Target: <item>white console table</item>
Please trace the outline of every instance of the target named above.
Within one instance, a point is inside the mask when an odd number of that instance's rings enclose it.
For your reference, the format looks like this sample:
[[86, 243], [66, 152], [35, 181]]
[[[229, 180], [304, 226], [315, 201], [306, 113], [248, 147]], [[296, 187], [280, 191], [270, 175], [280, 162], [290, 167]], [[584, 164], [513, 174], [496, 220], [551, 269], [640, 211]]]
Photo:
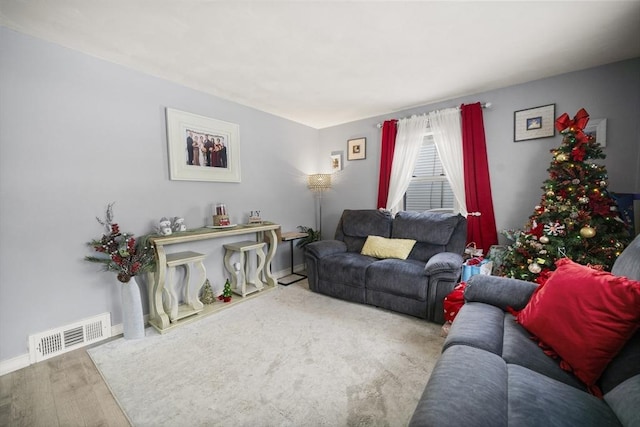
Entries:
[[263, 271], [264, 281], [267, 288], [275, 288], [278, 284], [271, 271], [271, 262], [276, 252], [278, 239], [277, 235], [280, 225], [269, 222], [263, 222], [262, 224], [250, 225], [241, 224], [234, 227], [221, 229], [202, 228], [180, 232], [167, 236], [153, 236], [148, 239], [154, 245], [156, 257], [156, 270], [154, 274], [150, 275], [153, 279], [149, 287], [149, 323], [157, 330], [162, 333], [180, 324], [193, 320], [216, 310], [212, 309], [194, 309], [194, 317], [185, 312], [186, 308], [181, 308], [181, 319], [172, 323], [163, 306], [163, 294], [167, 277], [167, 255], [165, 248], [171, 245], [240, 235], [255, 234], [257, 242], [269, 241], [268, 250], [265, 258]]

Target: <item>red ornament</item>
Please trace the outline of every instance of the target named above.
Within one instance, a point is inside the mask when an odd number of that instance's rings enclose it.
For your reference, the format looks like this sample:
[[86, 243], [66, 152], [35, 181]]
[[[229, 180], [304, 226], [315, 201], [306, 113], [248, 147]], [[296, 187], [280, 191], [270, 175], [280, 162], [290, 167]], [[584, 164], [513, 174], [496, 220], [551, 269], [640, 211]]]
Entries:
[[583, 161], [586, 154], [586, 147], [583, 145], [579, 144], [572, 149], [571, 154], [574, 161], [579, 161], [579, 162]]
[[537, 237], [538, 239], [543, 233], [543, 224], [539, 223], [541, 224], [536, 224], [536, 226], [532, 228], [529, 232], [531, 234]]

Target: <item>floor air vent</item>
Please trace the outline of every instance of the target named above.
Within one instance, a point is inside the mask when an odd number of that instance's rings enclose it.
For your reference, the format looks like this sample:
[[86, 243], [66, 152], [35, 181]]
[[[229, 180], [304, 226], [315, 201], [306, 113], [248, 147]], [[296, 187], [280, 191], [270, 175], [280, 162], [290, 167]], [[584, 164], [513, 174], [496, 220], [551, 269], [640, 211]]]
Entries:
[[89, 344], [103, 340], [111, 337], [111, 324], [110, 313], [106, 313], [78, 322], [69, 325], [29, 336], [30, 359], [31, 363], [39, 362]]

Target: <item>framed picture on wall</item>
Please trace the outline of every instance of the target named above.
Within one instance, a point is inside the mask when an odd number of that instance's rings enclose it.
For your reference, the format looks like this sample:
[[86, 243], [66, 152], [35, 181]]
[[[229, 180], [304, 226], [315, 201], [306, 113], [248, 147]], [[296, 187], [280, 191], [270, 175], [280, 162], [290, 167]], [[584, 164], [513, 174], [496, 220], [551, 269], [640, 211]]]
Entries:
[[555, 136], [555, 103], [543, 106], [523, 110], [515, 111], [514, 116], [514, 142]]
[[240, 156], [239, 125], [178, 110], [166, 108], [168, 154], [171, 180], [205, 181], [222, 182], [240, 182]]
[[585, 133], [593, 136], [598, 144], [602, 147], [606, 147], [607, 139], [606, 135], [607, 131], [607, 118], [603, 119], [594, 119], [590, 120], [584, 130]]
[[343, 168], [342, 160], [343, 156], [343, 152], [341, 151], [333, 151], [331, 154], [331, 171], [333, 172], [337, 172], [342, 170]]
[[353, 139], [348, 140], [348, 149], [347, 160], [351, 161], [352, 160], [361, 160], [366, 158], [366, 138], [359, 138]]

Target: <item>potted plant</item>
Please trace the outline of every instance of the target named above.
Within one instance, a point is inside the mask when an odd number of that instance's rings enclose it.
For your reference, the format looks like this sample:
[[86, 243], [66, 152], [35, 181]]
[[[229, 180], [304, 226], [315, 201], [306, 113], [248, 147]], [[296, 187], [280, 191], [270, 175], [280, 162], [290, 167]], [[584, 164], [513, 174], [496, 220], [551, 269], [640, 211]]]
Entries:
[[320, 240], [321, 236], [319, 230], [314, 230], [313, 228], [304, 226], [297, 226], [298, 230], [304, 233], [307, 233], [307, 236], [302, 238], [297, 242], [297, 246], [304, 249], [304, 247], [310, 243]]

